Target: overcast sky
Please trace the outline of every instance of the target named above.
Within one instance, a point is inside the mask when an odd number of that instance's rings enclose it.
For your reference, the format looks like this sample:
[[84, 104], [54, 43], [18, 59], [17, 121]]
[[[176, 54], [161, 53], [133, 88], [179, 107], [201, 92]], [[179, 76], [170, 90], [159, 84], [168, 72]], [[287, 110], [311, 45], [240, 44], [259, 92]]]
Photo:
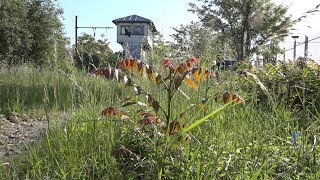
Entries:
[[[75, 16], [78, 15], [78, 26], [110, 26], [114, 29], [108, 29], [96, 30], [96, 37], [99, 37], [100, 34], [104, 33], [109, 40], [111, 49], [117, 51], [122, 49], [120, 45], [116, 43], [116, 27], [112, 22], [113, 19], [124, 17], [129, 15], [136, 14], [149, 19], [153, 21], [158, 31], [164, 35], [165, 39], [169, 40], [170, 34], [174, 33], [170, 27], [177, 27], [181, 24], [187, 24], [193, 20], [197, 20], [197, 16], [187, 11], [189, 2], [196, 2], [191, 0], [107, 0], [96, 0], [92, 1], [84, 0], [58, 0], [59, 5], [64, 9], [64, 17], [65, 31], [67, 36], [69, 37], [73, 45], [74, 41], [74, 32]], [[309, 39], [320, 36], [320, 13], [308, 17], [294, 27], [297, 29], [291, 33], [301, 36], [296, 40], [303, 43], [305, 35], [309, 36]], [[303, 13], [313, 8], [320, 3], [320, 0], [274, 0], [275, 3], [289, 6], [289, 12], [292, 16], [295, 19], [303, 15]], [[320, 43], [320, 39], [318, 39], [309, 44], [310, 56], [319, 61], [320, 61]], [[293, 47], [293, 38], [287, 37], [283, 44], [288, 49]], [[297, 48], [297, 56], [303, 56], [303, 44]], [[85, 32], [93, 35], [93, 30], [79, 29], [78, 34]], [[286, 59], [292, 59], [293, 51], [288, 51], [286, 54]]]

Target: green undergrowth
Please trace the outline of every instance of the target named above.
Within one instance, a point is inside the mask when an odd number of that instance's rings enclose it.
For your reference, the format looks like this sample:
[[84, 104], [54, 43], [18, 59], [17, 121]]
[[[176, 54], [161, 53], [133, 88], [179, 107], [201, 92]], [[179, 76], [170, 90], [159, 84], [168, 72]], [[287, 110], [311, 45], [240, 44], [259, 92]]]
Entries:
[[[72, 117], [64, 122], [62, 126], [52, 126], [46, 137], [35, 145], [29, 146], [24, 154], [13, 158], [7, 162], [2, 162], [0, 169], [0, 175], [6, 179], [111, 179], [130, 178], [137, 179], [141, 178], [152, 179], [157, 178], [160, 162], [165, 162], [161, 177], [179, 179], [200, 179], [241, 178], [245, 179], [254, 178], [270, 179], [290, 177], [294, 179], [298, 178], [315, 179], [319, 178], [320, 173], [319, 160], [319, 142], [314, 143], [313, 134], [307, 129], [302, 129], [297, 122], [293, 114], [280, 107], [266, 108], [249, 104], [245, 107], [234, 106], [229, 108], [190, 132], [191, 140], [185, 144], [173, 138], [169, 138], [159, 135], [150, 136], [140, 130], [136, 124], [124, 123], [115, 118], [101, 118], [97, 112], [102, 108], [93, 107], [73, 112]], [[293, 140], [293, 134], [299, 131], [302, 133]], [[190, 123], [195, 120], [191, 118]]]
[[[223, 105], [220, 101], [214, 101], [214, 95], [225, 90], [236, 93], [246, 100], [246, 105], [240, 104], [229, 106], [219, 113], [215, 114], [198, 126], [187, 132], [191, 139], [185, 142], [181, 141], [175, 136], [165, 136], [157, 126], [147, 125], [143, 128], [137, 124], [140, 118], [135, 107], [131, 106], [123, 109], [131, 118], [131, 122], [125, 122], [116, 117], [100, 117], [101, 110], [106, 107], [121, 104], [121, 98], [133, 95], [131, 90], [112, 81], [81, 74], [75, 75], [66, 75], [55, 72], [47, 72], [43, 74], [37, 70], [29, 71], [24, 75], [16, 74], [4, 75], [8, 81], [0, 81], [2, 86], [6, 85], [7, 89], [16, 89], [8, 84], [19, 84], [18, 80], [25, 86], [40, 86], [36, 92], [43, 93], [41, 99], [32, 94], [30, 89], [23, 91], [19, 88], [12, 101], [8, 101], [8, 96], [1, 96], [1, 100], [6, 100], [6, 104], [1, 102], [2, 112], [15, 107], [19, 110], [28, 111], [29, 109], [42, 107], [46, 96], [42, 89], [52, 83], [52, 95], [49, 93], [49, 104], [52, 110], [62, 108], [69, 109], [71, 116], [61, 124], [55, 125], [55, 119], [49, 120], [52, 125], [46, 136], [38, 143], [28, 146], [23, 154], [0, 163], [0, 177], [7, 179], [155, 179], [159, 178], [170, 179], [320, 179], [320, 163], [319, 128], [320, 114], [315, 111], [307, 111], [302, 117], [300, 112], [294, 111], [280, 98], [259, 99], [261, 91], [252, 81], [240, 81], [239, 77], [231, 76], [231, 72], [221, 72], [219, 79], [210, 81], [199, 85], [199, 91], [191, 90], [184, 85], [180, 87], [182, 92], [177, 92], [172, 105], [175, 115], [182, 109], [187, 109], [190, 105], [190, 101], [195, 102], [207, 97], [206, 108], [194, 109], [187, 112], [183, 119], [178, 120], [190, 125]], [[162, 104], [166, 101], [161, 96], [161, 89], [141, 79], [144, 88], [160, 99], [158, 103]], [[301, 123], [303, 116], [313, 120], [309, 123]], [[27, 96], [31, 98], [31, 102], [27, 103], [27, 99], [19, 98]], [[67, 87], [63, 91], [59, 90], [62, 86]], [[53, 92], [56, 87], [56, 97]], [[79, 90], [79, 94], [73, 94]]]
[[108, 102], [113, 103], [115, 99], [122, 97], [122, 93], [121, 86], [112, 82], [107, 82], [97, 78], [93, 78], [92, 75], [81, 72], [75, 71], [73, 73], [69, 73], [59, 70], [39, 69], [28, 66], [21, 66], [17, 67], [12, 67], [9, 69], [0, 69], [0, 114], [5, 114], [10, 112], [23, 113], [29, 113], [46, 108], [55, 111], [67, 110], [81, 108], [82, 104], [90, 103], [94, 105]]
[[1, 177], [7, 179], [70, 179], [95, 179], [106, 178], [117, 179], [121, 176], [115, 159], [111, 157], [111, 151], [116, 140], [115, 125], [110, 121], [99, 121], [99, 115], [93, 112], [97, 110], [88, 108], [88, 109], [72, 113], [72, 118], [67, 120], [58, 126], [53, 125], [47, 133], [46, 137], [35, 145], [28, 146], [26, 151], [23, 155], [12, 158], [8, 165], [2, 164], [1, 167]]

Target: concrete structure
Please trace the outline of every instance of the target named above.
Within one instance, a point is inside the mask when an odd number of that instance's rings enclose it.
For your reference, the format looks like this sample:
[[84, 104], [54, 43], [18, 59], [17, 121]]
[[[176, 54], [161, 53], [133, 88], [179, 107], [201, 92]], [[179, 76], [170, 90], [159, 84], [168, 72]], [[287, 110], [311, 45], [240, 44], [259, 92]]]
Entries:
[[117, 27], [117, 42], [122, 45], [124, 52], [126, 57], [131, 57], [137, 59], [144, 59], [145, 55], [145, 52], [152, 48], [153, 44], [152, 35], [157, 31], [152, 21], [143, 17], [136, 15], [132, 15], [116, 19], [112, 21]]

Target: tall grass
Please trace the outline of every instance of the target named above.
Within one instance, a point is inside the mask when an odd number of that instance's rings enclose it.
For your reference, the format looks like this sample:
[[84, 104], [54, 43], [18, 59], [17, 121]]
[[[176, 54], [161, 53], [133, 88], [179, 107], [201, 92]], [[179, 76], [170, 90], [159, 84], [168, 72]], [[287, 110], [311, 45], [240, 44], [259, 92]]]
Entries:
[[117, 179], [121, 176], [115, 159], [111, 157], [111, 150], [114, 145], [116, 136], [115, 127], [110, 121], [98, 121], [98, 114], [94, 113], [100, 109], [93, 108], [90, 110], [82, 110], [73, 114], [72, 119], [68, 119], [62, 127], [55, 126], [50, 129], [50, 134], [34, 146], [28, 146], [26, 153], [21, 156], [12, 158], [8, 165], [2, 164], [0, 168], [0, 176], [5, 179], [90, 179]]
[[[28, 111], [33, 108], [43, 108], [43, 89], [48, 88], [50, 105], [54, 109], [73, 109], [71, 118], [62, 124], [50, 128], [50, 134], [36, 145], [28, 147], [26, 152], [21, 156], [15, 157], [10, 161], [0, 163], [0, 177], [7, 179], [140, 179], [153, 179], [157, 178], [170, 179], [296, 179], [320, 179], [320, 148], [318, 139], [319, 127], [311, 124], [306, 128], [299, 123], [299, 117], [286, 106], [285, 102], [277, 102], [271, 101], [264, 104], [257, 100], [258, 87], [250, 86], [249, 90], [238, 85], [239, 78], [228, 72], [222, 73], [220, 80], [210, 82], [201, 86], [210, 86], [210, 90], [201, 87], [198, 92], [182, 87], [180, 88], [194, 101], [203, 98], [206, 92], [210, 97], [223, 90], [235, 91], [248, 100], [246, 105], [231, 106], [188, 132], [191, 137], [190, 142], [184, 143], [157, 135], [151, 137], [140, 131], [136, 123], [139, 119], [134, 115], [133, 124], [127, 124], [116, 118], [100, 118], [99, 113], [103, 107], [119, 103], [118, 97], [127, 96], [130, 92], [115, 83], [81, 74], [66, 75], [58, 72], [46, 72], [25, 68], [19, 74], [8, 71], [0, 73], [5, 77], [6, 81], [1, 81], [1, 86], [8, 90], [1, 89], [1, 111], [14, 110]], [[220, 107], [222, 103], [210, 101], [206, 109], [196, 109], [188, 112], [183, 120], [190, 124], [195, 122], [211, 111]], [[175, 97], [172, 107], [175, 113], [190, 106], [190, 101], [186, 99], [184, 95], [180, 94]], [[142, 80], [148, 91], [161, 93], [158, 87], [149, 85]], [[320, 114], [313, 113], [311, 118], [316, 119], [315, 123], [319, 123]], [[128, 113], [135, 113], [135, 109], [128, 109]]]
[[81, 72], [67, 73], [57, 70], [58, 71], [53, 71], [46, 69], [39, 69], [26, 66], [21, 66], [17, 67], [13, 67], [9, 69], [0, 69], [0, 113], [4, 114], [8, 112], [30, 112], [33, 110], [39, 110], [44, 109], [44, 98], [48, 98], [48, 105], [51, 110], [57, 111], [75, 109], [81, 107], [85, 104], [92, 103], [90, 104], [113, 103], [120, 96], [122, 96], [122, 92], [121, 87], [111, 82], [102, 81], [102, 79], [92, 78], [90, 74], [85, 74]]
[[68, 74], [61, 71], [49, 71], [26, 66], [21, 66], [8, 69], [1, 69], [0, 108], [0, 113], [6, 113], [14, 111], [18, 113], [29, 113], [32, 115], [38, 115], [45, 111], [54, 112], [67, 111], [70, 117], [61, 123], [61, 120], [52, 118], [46, 136], [35, 145], [26, 146], [26, 151], [22, 156], [14, 157], [8, 162], [1, 163], [0, 168], [0, 177], [7, 179], [38, 179], [55, 178], [59, 179], [72, 178], [83, 179], [81, 178], [104, 177], [113, 178], [120, 177], [115, 160], [111, 158], [111, 148], [115, 142], [114, 124], [100, 119], [99, 114], [103, 107], [116, 103], [122, 98], [123, 94], [130, 94], [122, 86], [115, 83], [102, 80], [91, 75], [80, 72], [75, 72]]

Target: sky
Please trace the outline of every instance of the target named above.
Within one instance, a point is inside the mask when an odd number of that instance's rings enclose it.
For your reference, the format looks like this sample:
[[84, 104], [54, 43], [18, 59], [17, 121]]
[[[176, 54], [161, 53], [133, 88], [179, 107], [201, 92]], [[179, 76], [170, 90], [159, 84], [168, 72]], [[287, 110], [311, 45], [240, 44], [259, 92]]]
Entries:
[[[305, 41], [305, 36], [309, 36], [309, 40], [320, 36], [320, 22], [319, 24], [320, 16], [320, 12], [310, 16], [299, 23], [298, 23], [292, 28], [297, 29], [291, 31], [292, 35], [298, 35], [297, 44], [301, 43]], [[289, 7], [288, 12], [292, 17], [293, 21], [294, 20], [302, 16], [306, 12], [316, 7], [320, 2], [319, 0], [273, 0], [277, 4], [283, 4]], [[317, 61], [317, 63], [320, 63], [320, 38], [309, 42], [309, 57]], [[280, 45], [288, 50], [293, 48], [294, 39], [290, 36], [285, 39], [286, 40]], [[304, 56], [304, 44], [297, 47], [297, 57]], [[293, 59], [293, 50], [289, 50], [291, 51], [286, 51], [286, 59]], [[279, 58], [282, 59], [284, 58]]]
[[[69, 37], [72, 44], [74, 43], [75, 29], [75, 16], [78, 15], [78, 26], [108, 26], [113, 28], [111, 29], [97, 29], [95, 33], [97, 39], [101, 34], [105, 34], [105, 36], [110, 42], [109, 46], [114, 51], [122, 50], [122, 47], [116, 43], [116, 27], [112, 22], [112, 20], [134, 14], [147, 18], [153, 21], [158, 31], [162, 34], [166, 40], [170, 40], [170, 34], [175, 33], [170, 27], [179, 27], [181, 23], [185, 25], [193, 21], [197, 21], [197, 16], [187, 11], [189, 2], [196, 2], [196, 0], [94, 0], [90, 1], [86, 0], [58, 0], [58, 4], [64, 11], [63, 20], [66, 36]], [[298, 30], [291, 31], [295, 35], [300, 35], [296, 43], [303, 42], [306, 34], [311, 39], [320, 36], [320, 25], [319, 21], [320, 17], [320, 13], [310, 16], [293, 27]], [[303, 15], [303, 13], [313, 8], [320, 3], [320, 0], [272, 0], [277, 4], [282, 4], [290, 7], [288, 12], [294, 20]], [[320, 39], [318, 39], [309, 44], [309, 53], [310, 57], [320, 62]], [[280, 45], [288, 49], [293, 48], [293, 39], [289, 37]], [[78, 36], [82, 33], [94, 34], [93, 29], [78, 29]], [[303, 56], [304, 50], [304, 45], [302, 45], [297, 47], [297, 57]], [[286, 51], [286, 59], [293, 59], [293, 51]]]

